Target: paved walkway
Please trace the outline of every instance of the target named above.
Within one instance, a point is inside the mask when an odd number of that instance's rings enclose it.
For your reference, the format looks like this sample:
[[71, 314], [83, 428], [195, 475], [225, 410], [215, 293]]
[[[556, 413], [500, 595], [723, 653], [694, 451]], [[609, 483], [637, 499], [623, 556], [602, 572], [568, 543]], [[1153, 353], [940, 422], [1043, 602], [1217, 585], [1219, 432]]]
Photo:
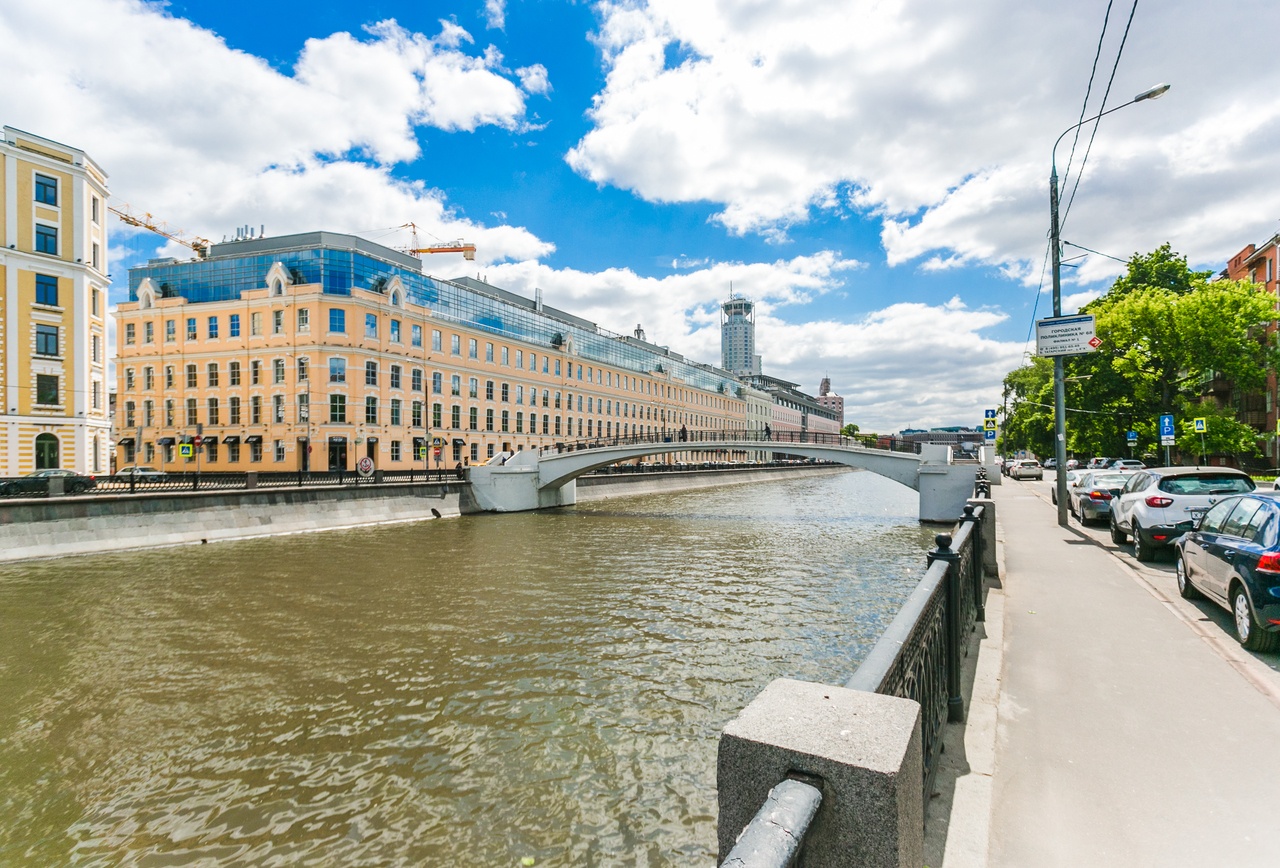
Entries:
[[[994, 750], [986, 860], [993, 866], [1275, 866], [1280, 814], [1280, 659], [1243, 652], [1228, 633], [1228, 617], [1207, 602], [1191, 604], [1178, 598], [1169, 554], [1152, 568], [1136, 563], [1129, 546], [1114, 547], [1103, 529], [1059, 528], [1049, 498], [1051, 478], [1044, 482], [1005, 482], [993, 490], [1003, 547], [1003, 648], [991, 742]], [[951, 841], [946, 863], [972, 863], [972, 858], [951, 860]], [[953, 816], [951, 837], [960, 831]]]

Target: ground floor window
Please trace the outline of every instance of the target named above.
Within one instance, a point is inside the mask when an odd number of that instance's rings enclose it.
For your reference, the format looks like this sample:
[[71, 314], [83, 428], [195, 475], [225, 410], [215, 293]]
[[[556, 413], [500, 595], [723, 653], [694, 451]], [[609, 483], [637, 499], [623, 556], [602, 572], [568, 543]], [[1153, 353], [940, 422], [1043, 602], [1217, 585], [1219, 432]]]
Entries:
[[35, 440], [36, 454], [36, 469], [50, 469], [59, 467], [59, 441], [55, 435], [48, 433], [38, 434]]
[[392, 461], [401, 461], [401, 441], [396, 440], [391, 442], [390, 447], [390, 455]]
[[[36, 403], [43, 405], [57, 405], [59, 401], [59, 377], [54, 375], [37, 374]], [[54, 435], [46, 435], [51, 437]]]

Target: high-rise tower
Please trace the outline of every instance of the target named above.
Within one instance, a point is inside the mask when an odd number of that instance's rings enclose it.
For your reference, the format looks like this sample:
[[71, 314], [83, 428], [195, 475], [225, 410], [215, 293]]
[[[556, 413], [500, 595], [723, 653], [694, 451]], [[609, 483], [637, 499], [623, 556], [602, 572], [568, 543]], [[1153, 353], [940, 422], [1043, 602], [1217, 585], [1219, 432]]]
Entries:
[[722, 368], [738, 375], [761, 375], [761, 357], [755, 354], [754, 327], [754, 303], [742, 297], [732, 295], [722, 306], [721, 328], [722, 336]]

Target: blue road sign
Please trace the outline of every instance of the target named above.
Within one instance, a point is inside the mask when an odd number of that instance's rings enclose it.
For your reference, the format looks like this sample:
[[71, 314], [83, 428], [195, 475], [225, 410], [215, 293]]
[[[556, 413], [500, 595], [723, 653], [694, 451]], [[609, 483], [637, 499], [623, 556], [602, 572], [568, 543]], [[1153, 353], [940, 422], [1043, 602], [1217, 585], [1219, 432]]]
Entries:
[[984, 419], [992, 419], [996, 418], [996, 409], [985, 409], [984, 412]]
[[1170, 437], [1175, 437], [1176, 435], [1174, 424], [1174, 417], [1171, 413], [1159, 416], [1159, 433], [1161, 438]]
[[987, 441], [995, 441], [996, 437], [996, 431], [989, 429], [984, 432], [984, 439]]
[[1136, 445], [1138, 439], [1138, 435], [1136, 431], [1127, 431], [1127, 441], [1129, 445]]

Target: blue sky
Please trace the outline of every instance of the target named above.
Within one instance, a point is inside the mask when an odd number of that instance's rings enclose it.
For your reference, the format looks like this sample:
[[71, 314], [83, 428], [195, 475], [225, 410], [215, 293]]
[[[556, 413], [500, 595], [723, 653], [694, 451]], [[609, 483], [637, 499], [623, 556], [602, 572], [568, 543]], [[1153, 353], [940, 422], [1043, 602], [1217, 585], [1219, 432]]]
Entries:
[[[869, 2], [858, 0], [633, 0], [591, 3], [556, 0], [458, 0], [454, 2], [139, 2], [135, 0], [62, 0], [53, 19], [36, 0], [0, 0], [1, 122], [84, 148], [110, 173], [113, 200], [215, 241], [246, 224], [277, 234], [320, 229], [356, 233], [396, 247], [410, 242], [398, 225], [413, 221], [427, 238], [472, 240], [479, 248], [475, 264], [450, 256], [427, 257], [426, 270], [445, 277], [468, 273], [577, 313], [616, 333], [643, 325], [650, 339], [700, 360], [719, 363], [717, 304], [732, 288], [758, 302], [758, 345], [767, 372], [814, 392], [824, 375], [846, 399], [847, 418], [870, 430], [980, 423], [982, 409], [999, 403], [1001, 377], [1022, 361], [1033, 318], [1051, 310], [1040, 283], [1046, 247], [1049, 150], [1058, 134], [1079, 119], [1100, 37], [1103, 44], [1087, 108], [1096, 113], [1124, 37], [1107, 108], [1163, 80], [1174, 86], [1162, 100], [1133, 106], [1102, 121], [1063, 238], [1122, 258], [1169, 241], [1198, 267], [1218, 269], [1245, 244], [1265, 241], [1280, 229], [1280, 191], [1271, 183], [1280, 149], [1280, 104], [1268, 37], [1280, 22], [1274, 3], [1240, 0], [1223, 8], [1188, 0], [1138, 6], [1123, 38], [1132, 5], [1080, 0], [1050, 8], [1012, 0]], [[185, 250], [116, 224], [112, 243], [113, 299], [124, 298], [128, 264]], [[1105, 289], [1122, 265], [1091, 255], [1064, 273], [1067, 312]]]

